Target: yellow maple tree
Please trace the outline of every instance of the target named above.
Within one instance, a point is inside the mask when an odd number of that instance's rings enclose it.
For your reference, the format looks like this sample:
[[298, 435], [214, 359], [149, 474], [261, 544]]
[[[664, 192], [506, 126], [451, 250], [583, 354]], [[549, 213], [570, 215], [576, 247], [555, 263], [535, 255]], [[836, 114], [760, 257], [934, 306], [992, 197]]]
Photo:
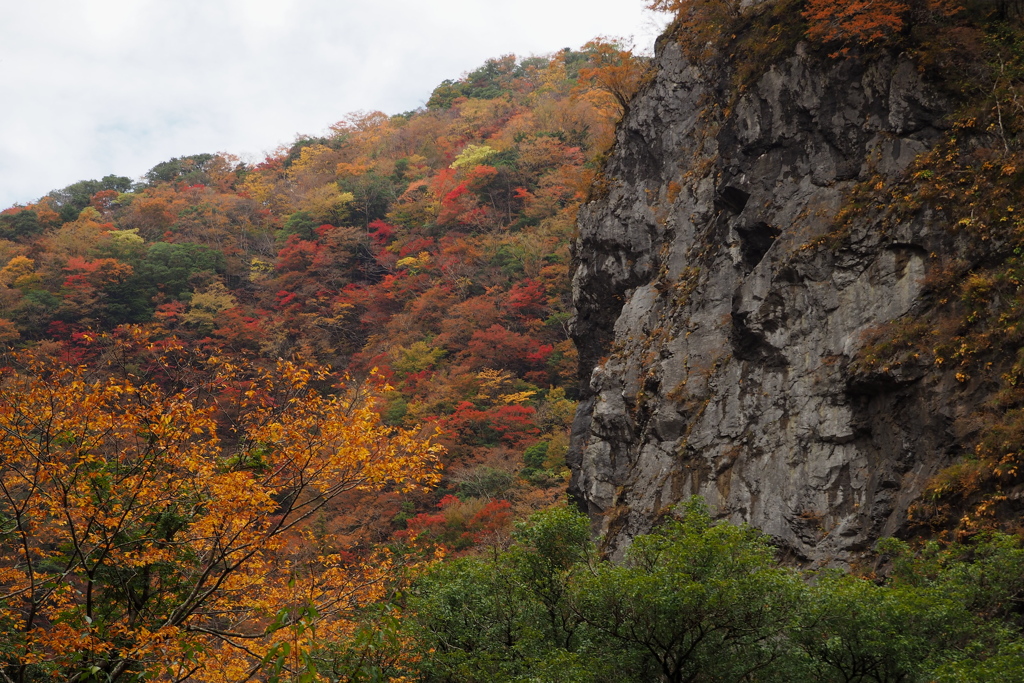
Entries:
[[184, 390], [143, 380], [128, 372], [95, 373], [26, 353], [0, 380], [0, 680], [8, 682], [35, 680], [247, 680], [267, 666], [294, 666], [280, 657], [282, 642], [343, 637], [350, 631], [352, 610], [378, 598], [393, 562], [385, 554], [361, 563], [335, 551], [300, 556], [289, 550], [289, 539], [301, 538], [311, 520], [339, 495], [355, 489], [414, 488], [433, 485], [438, 480], [440, 448], [417, 429], [395, 429], [380, 422], [377, 399], [387, 388], [382, 381], [345, 382], [336, 392], [326, 392], [330, 377], [324, 368], [283, 361], [268, 369], [238, 366], [215, 357], [203, 359], [211, 380]]

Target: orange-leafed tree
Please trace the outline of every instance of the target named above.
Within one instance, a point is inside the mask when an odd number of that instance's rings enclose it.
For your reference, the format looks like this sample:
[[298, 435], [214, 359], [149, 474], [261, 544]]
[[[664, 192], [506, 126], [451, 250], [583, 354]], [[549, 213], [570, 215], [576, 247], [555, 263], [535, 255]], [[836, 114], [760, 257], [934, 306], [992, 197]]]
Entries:
[[838, 48], [831, 56], [847, 54], [851, 48], [883, 46], [896, 43], [907, 26], [913, 23], [931, 23], [952, 17], [964, 8], [958, 0], [808, 0], [803, 15], [807, 22], [807, 38], [813, 42]]
[[843, 45], [846, 51], [850, 45], [868, 46], [883, 43], [893, 38], [903, 29], [906, 17], [910, 9], [907, 3], [899, 0], [847, 0], [840, 2], [825, 0], [808, 0], [804, 15], [808, 22], [807, 34], [809, 39], [818, 43]]
[[[812, 42], [835, 49], [831, 57], [845, 56], [853, 49], [891, 46], [899, 43], [908, 34], [908, 27], [917, 24], [941, 23], [963, 11], [964, 6], [961, 0], [806, 0], [802, 14], [807, 23], [806, 36]], [[649, 9], [675, 14], [674, 33], [691, 57], [707, 56], [714, 52], [714, 46], [735, 38], [740, 25], [737, 21], [745, 14], [750, 15], [750, 5], [736, 0], [650, 0], [647, 5]]]
[[648, 62], [645, 58], [635, 55], [628, 49], [623, 49], [615, 43], [604, 39], [598, 39], [588, 43], [582, 48], [590, 59], [590, 65], [579, 70], [579, 89], [595, 88], [610, 95], [619, 109], [619, 114], [625, 111], [630, 101], [639, 88], [643, 78], [650, 68]]
[[390, 428], [381, 423], [376, 399], [385, 388], [380, 382], [323, 392], [329, 376], [323, 369], [284, 362], [265, 370], [238, 367], [215, 357], [204, 359], [210, 379], [176, 391], [110, 368], [102, 375], [24, 355], [0, 381], [0, 681], [73, 680], [246, 680], [268, 666], [297, 673], [304, 663], [296, 654], [312, 638], [344, 639], [350, 632], [352, 609], [378, 598], [393, 562], [385, 555], [361, 563], [330, 543], [300, 543], [327, 505], [345, 491], [427, 487], [437, 481], [440, 450], [418, 430]]

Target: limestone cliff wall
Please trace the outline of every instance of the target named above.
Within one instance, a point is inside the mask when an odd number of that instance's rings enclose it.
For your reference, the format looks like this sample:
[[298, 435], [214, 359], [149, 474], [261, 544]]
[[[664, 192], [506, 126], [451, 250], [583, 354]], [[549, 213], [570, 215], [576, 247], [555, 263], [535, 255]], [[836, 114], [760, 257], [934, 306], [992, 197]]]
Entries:
[[582, 208], [576, 245], [574, 336], [581, 353], [582, 397], [569, 454], [573, 494], [588, 507], [613, 555], [675, 503], [691, 494], [702, 494], [721, 517], [751, 523], [773, 536], [799, 562], [849, 562], [880, 536], [898, 532], [925, 481], [950, 459], [956, 410], [947, 378], [928, 367], [903, 366], [898, 373], [858, 374], [854, 360], [867, 332], [882, 323], [920, 311], [929, 254], [959, 249], [946, 225], [926, 212], [908, 223], [882, 231], [868, 218], [856, 219], [837, 237], [836, 215], [866, 180], [898, 176], [941, 136], [951, 105], [925, 83], [909, 58], [896, 55], [835, 61], [812, 56], [800, 47], [740, 90], [731, 86], [729, 64], [698, 66], [687, 60], [677, 44], [668, 40], [656, 58], [656, 74], [627, 111], [607, 166], [603, 195]]

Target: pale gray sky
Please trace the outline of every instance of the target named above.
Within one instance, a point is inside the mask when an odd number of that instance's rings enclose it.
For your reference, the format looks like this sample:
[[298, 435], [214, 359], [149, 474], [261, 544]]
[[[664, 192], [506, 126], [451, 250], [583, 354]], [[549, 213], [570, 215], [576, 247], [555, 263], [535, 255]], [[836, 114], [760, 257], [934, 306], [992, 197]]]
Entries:
[[317, 135], [352, 110], [379, 110], [392, 114], [422, 106], [435, 85], [481, 65], [486, 59], [510, 53], [525, 56], [579, 46], [597, 36], [634, 37], [637, 48], [650, 47], [663, 20], [643, 10], [644, 0], [393, 0], [387, 3], [329, 0], [0, 0], [0, 208], [35, 200], [50, 190], [112, 173], [136, 178], [158, 162], [181, 155], [224, 151], [253, 159], [300, 134]]

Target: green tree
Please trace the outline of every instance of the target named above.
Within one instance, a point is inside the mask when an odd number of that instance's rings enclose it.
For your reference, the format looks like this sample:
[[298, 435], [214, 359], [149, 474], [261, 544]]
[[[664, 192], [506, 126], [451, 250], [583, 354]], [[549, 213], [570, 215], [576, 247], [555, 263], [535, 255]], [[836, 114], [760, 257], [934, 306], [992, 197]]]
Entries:
[[1024, 550], [1020, 538], [1000, 533], [980, 534], [966, 542], [943, 545], [932, 541], [916, 551], [902, 541], [886, 539], [879, 543], [879, 550], [893, 560], [888, 584], [896, 591], [921, 593], [924, 608], [931, 612], [951, 603], [938, 635], [933, 635], [931, 645], [939, 650], [932, 656], [936, 663], [929, 675], [930, 679], [943, 682], [976, 683], [1024, 683]]
[[17, 327], [24, 339], [40, 339], [45, 337], [47, 327], [52, 321], [60, 303], [60, 299], [49, 291], [42, 289], [31, 289], [26, 291], [17, 306], [12, 312], [10, 317]]
[[159, 163], [144, 174], [144, 178], [150, 186], [163, 182], [183, 182], [190, 185], [199, 183], [208, 185], [209, 181], [208, 172], [217, 156], [207, 153], [173, 158], [167, 161]]
[[542, 623], [537, 625], [548, 643], [569, 652], [577, 650], [580, 643], [579, 632], [583, 621], [569, 600], [572, 579], [577, 572], [589, 566], [596, 558], [595, 549], [590, 537], [589, 520], [577, 511], [569, 508], [556, 508], [532, 516], [529, 521], [518, 525], [513, 537], [516, 543], [508, 554], [521, 582], [531, 595], [542, 607]]
[[191, 288], [190, 278], [199, 273], [222, 274], [225, 269], [225, 258], [223, 253], [207, 246], [189, 243], [173, 243], [159, 242], [152, 245], [137, 269], [140, 280], [139, 284], [154, 292], [158, 290], [173, 297], [179, 297]]
[[425, 680], [488, 681], [507, 680], [515, 671], [515, 661], [520, 661], [528, 654], [532, 623], [536, 620], [536, 605], [523, 594], [510, 567], [505, 564], [467, 556], [443, 563], [422, 580], [418, 588], [419, 595], [413, 603], [421, 627], [420, 636], [430, 655], [424, 659], [421, 673]]
[[439, 563], [414, 586], [408, 605], [414, 626], [409, 630], [418, 652], [404, 672], [415, 680], [467, 683], [479, 681], [565, 681], [622, 683], [726, 681], [809, 683], [1024, 682], [1024, 644], [1019, 623], [1024, 571], [1024, 550], [1017, 539], [1000, 534], [944, 548], [932, 543], [915, 552], [902, 542], [886, 539], [879, 548], [893, 563], [887, 580], [870, 580], [834, 569], [809, 575], [779, 565], [767, 537], [748, 527], [713, 522], [702, 500], [694, 498], [651, 534], [638, 536], [621, 563], [598, 561], [586, 517], [568, 508], [547, 510], [518, 525], [508, 549]]
[[314, 220], [312, 214], [307, 211], [301, 210], [291, 214], [285, 219], [283, 227], [277, 233], [277, 238], [282, 241], [293, 235], [298, 237], [303, 240], [309, 241], [315, 238], [315, 230], [318, 225]]
[[15, 239], [33, 237], [43, 231], [43, 226], [40, 222], [36, 211], [29, 209], [24, 209], [15, 213], [6, 213], [0, 216], [0, 238], [7, 239]]
[[829, 572], [820, 576], [808, 598], [801, 627], [792, 631], [793, 639], [811, 660], [812, 679], [823, 681], [890, 683], [917, 681], [934, 668], [948, 648], [961, 645], [972, 622], [971, 615], [950, 595], [911, 586], [888, 586], [839, 572]]
[[789, 624], [806, 590], [795, 572], [775, 566], [773, 548], [762, 534], [748, 527], [713, 523], [704, 502], [694, 499], [684, 505], [679, 518], [670, 519], [651, 534], [635, 538], [622, 564], [605, 563], [576, 583], [572, 600], [586, 624], [595, 632], [595, 650], [609, 654], [623, 673], [623, 679], [666, 682], [767, 680], [772, 673], [781, 673], [788, 662], [788, 649], [780, 635]]
[[424, 654], [416, 671], [422, 681], [490, 682], [539, 680], [550, 681], [598, 681], [578, 649], [583, 640], [576, 634], [581, 622], [568, 601], [568, 588], [572, 574], [594, 556], [586, 517], [575, 511], [565, 508], [537, 512], [517, 529], [511, 549], [484, 557], [465, 557], [439, 564], [416, 585], [410, 606], [416, 617], [416, 637]]
[[52, 198], [61, 218], [65, 222], [74, 221], [82, 210], [89, 205], [90, 198], [98, 192], [109, 190], [115, 190], [122, 193], [130, 191], [133, 185], [132, 180], [128, 177], [108, 175], [99, 180], [85, 180], [77, 182], [59, 190], [51, 191], [48, 196]]
[[1017, 629], [1024, 628], [1024, 551], [1020, 539], [1003, 533], [979, 534], [965, 544], [951, 544], [944, 547], [935, 542], [928, 543], [915, 552], [907, 543], [894, 539], [885, 539], [879, 543], [879, 551], [892, 558], [893, 564], [890, 581], [893, 585], [923, 588], [931, 586], [944, 594], [953, 595], [972, 613], [986, 620], [1000, 620]]

